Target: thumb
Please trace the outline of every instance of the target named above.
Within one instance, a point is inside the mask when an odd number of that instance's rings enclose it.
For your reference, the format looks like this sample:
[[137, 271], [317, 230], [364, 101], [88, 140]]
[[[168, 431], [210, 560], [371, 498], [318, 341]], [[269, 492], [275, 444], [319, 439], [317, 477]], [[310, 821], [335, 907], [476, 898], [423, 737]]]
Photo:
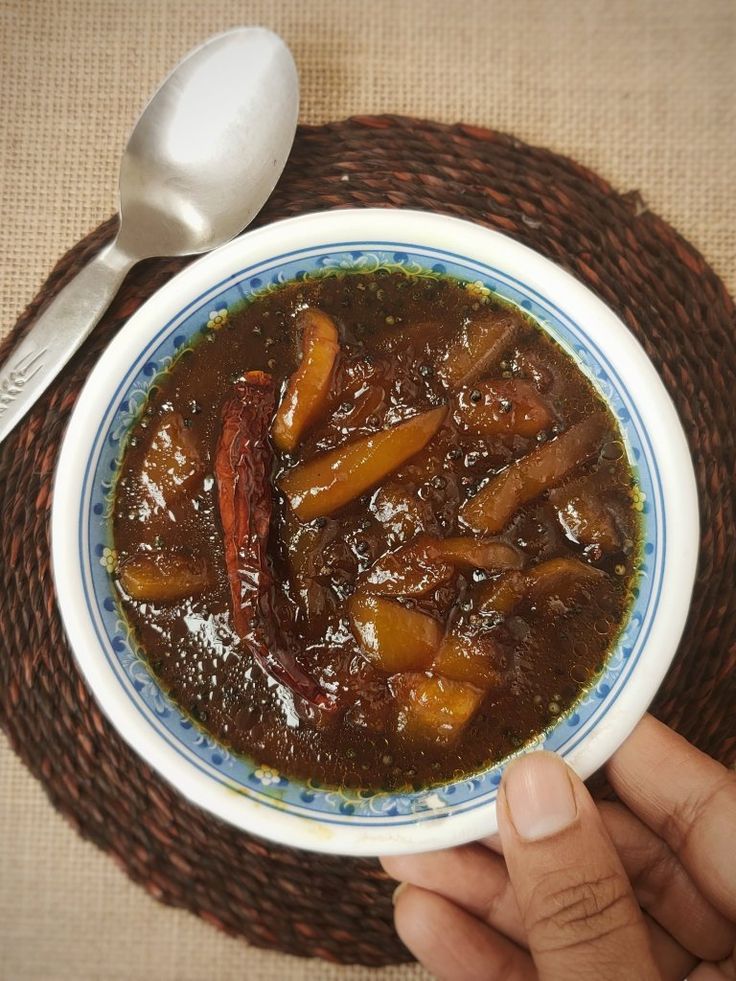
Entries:
[[594, 804], [582, 782], [557, 755], [546, 752], [535, 752], [511, 762], [504, 775], [498, 801], [499, 831], [510, 876], [527, 934], [529, 948], [542, 981], [570, 981], [577, 978], [618, 979], [659, 979], [650, 947], [648, 932], [626, 874]]

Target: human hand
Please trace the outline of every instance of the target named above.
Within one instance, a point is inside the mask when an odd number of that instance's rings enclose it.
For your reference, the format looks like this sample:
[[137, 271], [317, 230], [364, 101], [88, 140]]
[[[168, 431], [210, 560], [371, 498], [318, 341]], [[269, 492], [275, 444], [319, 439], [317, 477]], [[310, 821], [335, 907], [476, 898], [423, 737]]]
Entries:
[[506, 769], [498, 797], [499, 837], [445, 851], [381, 859], [387, 873], [405, 884], [396, 891], [396, 929], [407, 946], [430, 971], [445, 981], [620, 979], [683, 979], [702, 981], [736, 978], [736, 776], [648, 715], [606, 766], [606, 773], [621, 802], [595, 804], [581, 781], [552, 753], [534, 753], [516, 760]]

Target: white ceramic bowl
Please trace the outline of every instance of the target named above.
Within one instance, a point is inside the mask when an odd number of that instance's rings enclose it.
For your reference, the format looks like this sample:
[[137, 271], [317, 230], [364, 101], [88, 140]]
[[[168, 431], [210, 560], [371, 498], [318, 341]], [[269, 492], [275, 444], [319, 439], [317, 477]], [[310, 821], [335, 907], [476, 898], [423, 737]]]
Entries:
[[206, 327], [213, 313], [245, 297], [303, 275], [339, 275], [344, 268], [410, 268], [428, 275], [445, 272], [495, 292], [528, 311], [575, 359], [617, 415], [638, 480], [637, 505], [643, 512], [645, 541], [638, 595], [601, 679], [547, 733], [531, 741], [521, 752], [545, 746], [560, 753], [583, 778], [597, 769], [629, 734], [657, 690], [675, 652], [685, 621], [695, 573], [698, 539], [698, 515], [694, 475], [684, 435], [670, 399], [645, 353], [616, 315], [580, 283], [556, 265], [508, 237], [458, 219], [422, 212], [363, 209], [310, 214], [255, 230], [193, 263], [153, 296], [130, 320], [99, 360], [78, 401], [60, 455], [53, 502], [53, 563], [61, 613], [78, 663], [99, 704], [127, 742], [189, 799], [246, 831], [297, 847], [356, 855], [399, 853], [448, 847], [495, 831], [495, 800], [503, 764], [452, 784], [410, 794], [347, 791], [294, 780], [255, 760], [235, 756], [197, 728], [163, 694], [136, 651], [135, 641], [115, 599], [110, 521], [114, 476], [123, 452], [124, 440], [155, 376], [169, 367], [179, 348]]

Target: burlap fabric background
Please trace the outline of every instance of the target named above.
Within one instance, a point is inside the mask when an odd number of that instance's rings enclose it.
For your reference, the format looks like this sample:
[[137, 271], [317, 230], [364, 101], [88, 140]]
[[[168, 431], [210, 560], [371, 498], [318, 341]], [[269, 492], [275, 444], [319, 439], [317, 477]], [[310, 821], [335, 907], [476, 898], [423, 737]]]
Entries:
[[[209, 34], [240, 23], [260, 23], [278, 30], [292, 47], [302, 78], [302, 121], [316, 123], [355, 113], [395, 112], [491, 126], [568, 154], [607, 177], [620, 191], [638, 187], [648, 206], [662, 215], [699, 248], [734, 293], [736, 286], [736, 10], [733, 0], [539, 0], [457, 2], [453, 0], [132, 0], [0, 0], [1, 85], [0, 90], [0, 335], [7, 330], [43, 280], [57, 256], [114, 209], [118, 154], [133, 120], [159, 79], [187, 49]], [[72, 979], [253, 979], [417, 979], [426, 977], [420, 968], [392, 968], [379, 972], [314, 964], [252, 949], [224, 936], [187, 914], [157, 905], [92, 846], [79, 840], [47, 804], [43, 792], [0, 740], [0, 978], [9, 981]]]

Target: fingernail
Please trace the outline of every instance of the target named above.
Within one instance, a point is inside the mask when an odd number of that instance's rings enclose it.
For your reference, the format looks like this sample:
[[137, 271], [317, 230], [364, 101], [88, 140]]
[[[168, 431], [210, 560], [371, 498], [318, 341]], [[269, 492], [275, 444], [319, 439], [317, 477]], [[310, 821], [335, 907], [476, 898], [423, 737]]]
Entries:
[[395, 906], [400, 895], [406, 888], [408, 884], [407, 882], [402, 882], [394, 889], [392, 896], [392, 902], [394, 906]]
[[520, 837], [527, 840], [538, 840], [560, 832], [575, 821], [577, 810], [567, 767], [560, 757], [548, 752], [535, 752], [518, 759], [511, 764], [504, 775], [502, 784], [511, 818]]

